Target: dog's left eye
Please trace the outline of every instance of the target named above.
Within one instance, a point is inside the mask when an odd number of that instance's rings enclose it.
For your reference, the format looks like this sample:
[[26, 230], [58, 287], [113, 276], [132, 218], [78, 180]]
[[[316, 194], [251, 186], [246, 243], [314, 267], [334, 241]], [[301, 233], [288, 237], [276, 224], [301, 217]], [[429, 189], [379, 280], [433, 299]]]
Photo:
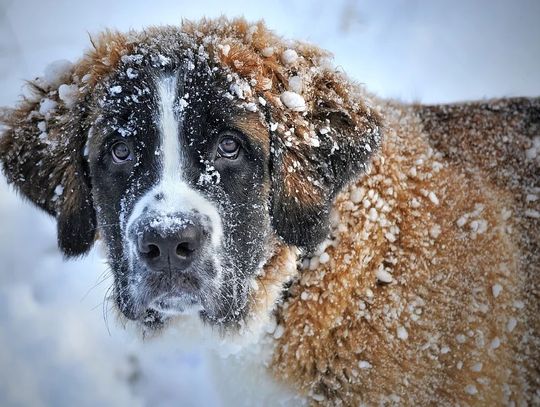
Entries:
[[233, 138], [229, 136], [224, 136], [226, 137], [222, 138], [218, 146], [218, 156], [221, 157], [231, 159], [237, 159], [240, 149], [240, 143]]
[[121, 142], [117, 142], [112, 146], [111, 151], [112, 156], [115, 163], [120, 164], [132, 160], [132, 154], [130, 149], [128, 145], [124, 142], [120, 141]]

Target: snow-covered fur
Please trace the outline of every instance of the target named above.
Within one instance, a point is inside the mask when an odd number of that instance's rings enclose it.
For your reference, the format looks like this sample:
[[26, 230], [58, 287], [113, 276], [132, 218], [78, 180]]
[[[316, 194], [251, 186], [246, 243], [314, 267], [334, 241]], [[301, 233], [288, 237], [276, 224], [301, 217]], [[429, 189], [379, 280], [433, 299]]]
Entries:
[[[188, 117], [183, 170], [191, 176], [181, 181], [216, 208], [225, 233], [219, 250], [210, 256], [222, 266], [204, 276], [214, 291], [202, 289], [199, 300], [205, 322], [236, 338], [249, 335], [271, 343], [267, 369], [277, 381], [311, 402], [327, 405], [392, 404], [540, 404], [540, 284], [540, 99], [513, 99], [444, 106], [406, 105], [374, 98], [329, 63], [329, 55], [314, 46], [282, 40], [260, 23], [221, 19], [126, 33], [106, 32], [93, 41], [93, 48], [76, 65], [58, 64], [32, 83], [35, 94], [1, 117], [7, 128], [0, 141], [0, 155], [6, 176], [30, 200], [58, 218], [59, 246], [67, 256], [86, 253], [98, 235], [106, 243], [115, 277], [119, 309], [127, 316], [152, 326], [185, 318], [135, 311], [132, 292], [147, 270], [129, 262], [126, 223], [145, 194], [159, 184], [159, 155], [153, 110], [160, 78], [180, 71], [184, 86], [175, 94], [174, 115]], [[254, 146], [252, 158], [234, 172], [203, 157], [200, 146], [212, 144], [212, 133], [197, 121], [209, 106], [220, 108], [220, 118]], [[134, 165], [123, 177], [112, 164], [103, 164], [103, 148], [110, 134], [140, 141]], [[151, 300], [138, 300], [139, 306], [150, 306]], [[224, 254], [235, 263], [228, 267]], [[115, 185], [124, 178], [125, 189]], [[156, 201], [164, 198], [157, 190]]]

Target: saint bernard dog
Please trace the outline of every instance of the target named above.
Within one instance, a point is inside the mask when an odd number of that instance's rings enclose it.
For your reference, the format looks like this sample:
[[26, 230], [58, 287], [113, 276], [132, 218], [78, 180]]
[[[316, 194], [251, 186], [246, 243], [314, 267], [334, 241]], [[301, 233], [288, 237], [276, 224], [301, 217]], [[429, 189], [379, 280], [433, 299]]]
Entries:
[[[32, 91], [15, 108], [2, 111], [3, 134], [0, 139], [0, 156], [5, 176], [24, 196], [57, 219], [59, 249], [68, 257], [84, 255], [98, 239], [105, 247], [114, 279], [114, 300], [120, 315], [150, 333], [181, 326], [188, 321], [199, 328], [182, 328], [186, 336], [196, 329], [225, 343], [240, 345], [218, 369], [229, 382], [224, 393], [252, 392], [239, 398], [247, 405], [277, 405], [289, 397], [290, 404], [353, 405], [540, 405], [540, 98], [519, 98], [430, 106], [378, 99], [331, 64], [331, 55], [315, 46], [282, 39], [260, 23], [222, 18], [124, 33], [108, 31], [93, 39], [91, 48], [77, 63], [58, 62], [30, 84]], [[246, 366], [253, 368], [242, 377], [232, 371]]]

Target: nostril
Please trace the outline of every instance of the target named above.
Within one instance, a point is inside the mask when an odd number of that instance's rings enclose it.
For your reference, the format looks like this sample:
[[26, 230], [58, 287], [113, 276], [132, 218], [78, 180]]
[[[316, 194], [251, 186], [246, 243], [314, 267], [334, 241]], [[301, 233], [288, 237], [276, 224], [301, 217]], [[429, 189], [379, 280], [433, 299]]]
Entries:
[[148, 247], [148, 252], [144, 254], [149, 258], [152, 259], [154, 259], [160, 256], [160, 250], [158, 246], [154, 244], [149, 244]]
[[176, 249], [176, 253], [179, 257], [186, 258], [190, 256], [195, 250], [190, 244], [189, 242], [183, 242], [179, 244], [178, 245]]

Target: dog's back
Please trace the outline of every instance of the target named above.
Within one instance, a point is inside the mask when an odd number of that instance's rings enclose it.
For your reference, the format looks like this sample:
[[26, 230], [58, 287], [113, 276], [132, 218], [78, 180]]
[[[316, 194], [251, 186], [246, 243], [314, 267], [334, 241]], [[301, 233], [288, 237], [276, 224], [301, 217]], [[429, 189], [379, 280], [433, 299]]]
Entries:
[[[472, 104], [419, 107], [418, 112], [426, 133], [436, 149], [444, 153], [445, 157], [472, 175], [480, 168], [482, 178], [495, 186], [510, 193], [513, 203], [511, 216], [513, 229], [508, 230], [517, 243], [519, 250], [517, 270], [520, 295], [526, 305], [521, 309], [519, 318], [525, 325], [523, 335], [519, 343], [515, 363], [516, 367], [521, 364], [531, 392], [540, 390], [540, 99], [514, 98]], [[515, 305], [519, 307], [521, 303], [516, 298]]]
[[[419, 111], [426, 133], [436, 149], [444, 153], [447, 158], [474, 174], [475, 168], [480, 168], [484, 177], [499, 188], [510, 191], [515, 205], [514, 218], [521, 251], [520, 267], [524, 280], [524, 290], [530, 303], [536, 306], [536, 312], [529, 316], [530, 327], [537, 335], [540, 330], [540, 288], [540, 99], [515, 98], [475, 104], [419, 107]], [[539, 364], [540, 356], [536, 355], [535, 362]]]

